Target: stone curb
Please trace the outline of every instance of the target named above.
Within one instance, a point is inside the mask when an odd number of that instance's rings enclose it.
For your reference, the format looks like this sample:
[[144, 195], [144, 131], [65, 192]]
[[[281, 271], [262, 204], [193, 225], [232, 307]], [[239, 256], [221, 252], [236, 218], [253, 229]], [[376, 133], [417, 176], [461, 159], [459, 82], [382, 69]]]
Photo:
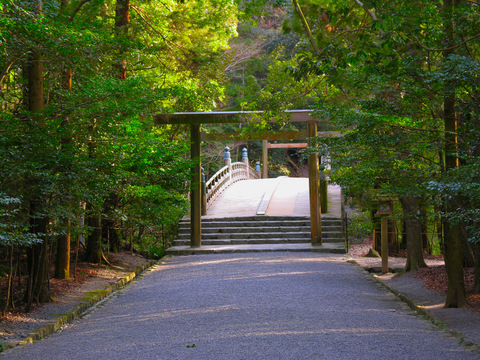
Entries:
[[118, 280], [113, 284], [99, 291], [89, 299], [75, 306], [73, 310], [39, 329], [32, 332], [23, 340], [13, 343], [4, 342], [0, 344], [0, 352], [19, 346], [34, 342], [44, 338], [49, 335], [61, 329], [61, 327], [72, 322], [78, 318], [89, 309], [93, 307], [98, 303], [113, 293], [129, 283], [139, 275], [160, 261], [151, 260], [139, 266], [135, 271], [128, 274]]
[[349, 259], [347, 262], [359, 267], [364, 273], [374, 280], [376, 284], [390, 292], [403, 302], [418, 315], [423, 317], [437, 327], [459, 340], [459, 343], [467, 348], [471, 348], [480, 354], [480, 344], [475, 343], [468, 339], [466, 335], [451, 329], [447, 323], [438, 320], [432, 313], [425, 309], [425, 307], [417, 303], [413, 300], [403, 293], [395, 289], [383, 280], [377, 275], [369, 272], [353, 259]]
[[185, 245], [181, 246], [173, 246], [166, 250], [166, 254], [176, 256], [181, 256], [207, 254], [220, 254], [243, 253], [274, 252], [313, 252], [322, 253], [341, 254], [346, 255], [346, 248], [340, 243], [323, 243], [323, 245], [312, 245], [309, 243], [278, 243], [276, 244], [252, 244], [222, 245], [203, 245], [200, 247], [194, 248]]

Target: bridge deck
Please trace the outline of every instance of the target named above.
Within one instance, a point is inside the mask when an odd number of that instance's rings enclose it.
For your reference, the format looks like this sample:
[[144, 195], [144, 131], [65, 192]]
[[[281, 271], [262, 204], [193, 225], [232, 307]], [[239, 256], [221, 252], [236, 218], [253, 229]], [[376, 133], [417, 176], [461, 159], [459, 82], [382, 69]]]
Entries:
[[[310, 216], [309, 205], [309, 190], [308, 178], [296, 178], [280, 177], [278, 178], [240, 181], [227, 188], [217, 199], [209, 209], [207, 214], [201, 218], [215, 218], [232, 217], [251, 216], [256, 215], [259, 208], [263, 206], [266, 215], [293, 216]], [[322, 214], [322, 218], [328, 218], [330, 217], [341, 218], [341, 205], [340, 186], [328, 185], [328, 213]]]
[[[309, 183], [308, 178], [295, 178], [282, 177], [273, 179], [245, 180], [236, 183], [228, 187], [216, 200], [208, 210], [208, 214], [203, 216], [202, 219], [236, 218], [256, 216], [259, 208], [263, 209], [266, 216], [301, 216], [310, 217], [309, 202]], [[203, 245], [197, 249], [189, 246], [174, 246], [166, 250], [168, 254], [177, 255], [204, 254], [213, 253], [236, 252], [290, 251], [308, 251], [334, 253], [345, 253], [345, 247], [343, 243], [332, 243], [324, 242], [321, 246], [303, 243], [252, 244], [214, 245]], [[341, 193], [340, 186], [328, 185], [328, 212], [321, 215], [322, 219], [331, 218], [341, 219]], [[188, 215], [185, 220], [189, 220]]]

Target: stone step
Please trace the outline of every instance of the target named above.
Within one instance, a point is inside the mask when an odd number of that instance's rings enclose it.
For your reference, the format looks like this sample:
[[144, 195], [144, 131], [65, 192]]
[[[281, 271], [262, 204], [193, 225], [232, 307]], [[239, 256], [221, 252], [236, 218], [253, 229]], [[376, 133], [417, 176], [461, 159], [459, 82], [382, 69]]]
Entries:
[[[291, 226], [289, 225], [284, 226], [280, 225], [270, 226], [271, 225], [261, 226], [250, 226], [253, 224], [249, 224], [249, 226], [227, 227], [220, 226], [214, 227], [202, 226], [202, 232], [208, 233], [221, 232], [227, 233], [230, 232], [265, 232], [286, 231], [291, 232], [300, 231], [300, 232], [304, 231], [309, 232], [311, 227], [308, 225]], [[322, 225], [322, 231], [333, 231], [337, 230], [341, 231], [341, 226], [337, 225]], [[186, 226], [179, 227], [179, 233], [189, 233], [190, 229], [190, 225]]]
[[[310, 242], [311, 238], [311, 233], [291, 233], [287, 234], [279, 232], [273, 233], [268, 236], [261, 234], [255, 234], [251, 233], [243, 234], [238, 233], [232, 234], [202, 234], [201, 240], [204, 241], [220, 239], [239, 240], [250, 240], [267, 241], [272, 238], [285, 239], [302, 239], [306, 242]], [[322, 241], [335, 242], [344, 241], [343, 234], [338, 232], [331, 232], [327, 233], [322, 233]], [[177, 237], [176, 241], [190, 241], [190, 234], [182, 234]]]
[[[225, 245], [248, 244], [310, 244], [310, 239], [302, 238], [271, 238], [269, 239], [208, 239], [202, 240], [202, 245]], [[339, 239], [323, 239], [322, 243], [327, 244], [344, 244], [344, 239], [343, 238]], [[183, 240], [176, 240], [172, 246], [190, 246], [190, 240], [185, 239]]]
[[[309, 239], [301, 238], [270, 238], [268, 239], [208, 239], [202, 240], [202, 245], [225, 245], [248, 244], [291, 244], [295, 243], [299, 244], [304, 243], [309, 243]], [[190, 240], [186, 239], [182, 240], [176, 240], [173, 246], [186, 246], [190, 245]]]
[[[202, 231], [202, 239], [216, 239], [220, 238], [231, 239], [266, 239], [274, 237], [279, 238], [310, 238], [312, 232], [308, 231], [299, 232], [301, 231], [291, 232], [282, 231], [268, 232], [241, 232], [241, 229], [237, 229], [237, 232], [226, 232], [206, 233]], [[343, 238], [343, 234], [338, 231], [322, 231], [322, 238], [325, 239]], [[190, 232], [184, 233], [178, 235], [178, 239], [190, 239]]]
[[[310, 221], [310, 217], [306, 216], [274, 216], [263, 215], [259, 216], [241, 216], [233, 217], [217, 218], [213, 218], [203, 217], [201, 222], [216, 221], [222, 221], [226, 222], [239, 221], [256, 221], [254, 222], [263, 221], [285, 221], [306, 220]], [[182, 218], [179, 223], [185, 222], [189, 222], [191, 220], [187, 217]]]
[[[234, 228], [253, 227], [257, 228], [262, 227], [273, 227], [288, 226], [293, 227], [306, 226], [310, 226], [310, 222], [304, 221], [298, 221], [296, 222], [258, 222], [260, 223], [251, 222], [202, 222], [202, 228]], [[189, 228], [191, 223], [182, 223], [184, 224], [179, 224], [179, 228]]]
[[[251, 233], [243, 232], [245, 233], [240, 232], [232, 233], [220, 233], [202, 234], [202, 239], [215, 239], [219, 238], [232, 239], [268, 239], [272, 237], [285, 238], [295, 238], [293, 237], [302, 238], [306, 238], [310, 237], [310, 233], [306, 232], [283, 232], [279, 231], [274, 233]], [[184, 238], [189, 238], [190, 234], [182, 234], [179, 238], [186, 237]]]
[[[294, 217], [282, 216], [250, 216], [247, 217], [213, 218], [202, 219], [202, 246], [239, 245], [282, 244], [309, 244], [311, 240], [311, 225], [309, 217], [299, 216]], [[332, 218], [322, 219], [322, 242], [329, 244], [344, 244], [344, 239], [340, 219]], [[185, 219], [180, 222], [179, 227], [178, 237], [173, 246], [190, 246], [190, 226], [189, 219]]]
[[[305, 226], [310, 227], [310, 220], [298, 220], [290, 221], [286, 220], [282, 221], [260, 221], [256, 222], [248, 221], [206, 221], [202, 220], [202, 228], [216, 228], [239, 227], [261, 227], [288, 226], [296, 226], [294, 227]], [[326, 219], [321, 221], [322, 226], [341, 226], [341, 220], [333, 219]], [[190, 228], [190, 222], [183, 222], [179, 224], [179, 229]]]
[[297, 252], [315, 252], [326, 253], [345, 254], [346, 250], [344, 244], [330, 243], [325, 243], [321, 245], [312, 245], [309, 243], [300, 243], [296, 244], [245, 244], [224, 246], [220, 245], [206, 245], [196, 248], [192, 248], [188, 246], [177, 246], [166, 249], [166, 253], [172, 255], [184, 255], [205, 254], [228, 253], [246, 253], [269, 252], [282, 252], [286, 251]]
[[[290, 232], [310, 232], [310, 226], [260, 226], [258, 227], [202, 227], [202, 234], [221, 233], [233, 233], [237, 232], [252, 233], [267, 233], [283, 231]], [[190, 233], [190, 227], [183, 227], [179, 229], [179, 234]], [[331, 229], [335, 229], [335, 227], [331, 227]]]

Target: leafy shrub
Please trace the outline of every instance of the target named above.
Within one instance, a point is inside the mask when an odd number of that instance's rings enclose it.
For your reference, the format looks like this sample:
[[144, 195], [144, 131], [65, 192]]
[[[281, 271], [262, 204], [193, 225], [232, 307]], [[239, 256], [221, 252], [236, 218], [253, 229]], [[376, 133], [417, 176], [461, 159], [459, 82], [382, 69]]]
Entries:
[[355, 240], [361, 242], [366, 238], [372, 236], [374, 228], [374, 226], [371, 220], [370, 215], [368, 211], [361, 211], [349, 213], [348, 218], [348, 233], [350, 241]]

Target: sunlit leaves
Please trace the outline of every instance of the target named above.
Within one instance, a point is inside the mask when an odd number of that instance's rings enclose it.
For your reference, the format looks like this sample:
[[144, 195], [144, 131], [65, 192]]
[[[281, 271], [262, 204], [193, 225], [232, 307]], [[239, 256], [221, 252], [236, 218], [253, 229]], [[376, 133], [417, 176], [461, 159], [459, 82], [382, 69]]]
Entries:
[[[156, 112], [212, 110], [223, 96], [222, 77], [217, 67], [222, 50], [226, 48], [228, 39], [235, 35], [237, 10], [234, 0], [164, 1], [142, 1], [131, 3], [129, 29], [120, 35], [115, 30], [115, 0], [73, 1], [60, 9], [60, 1], [44, 0], [41, 13], [30, 6], [34, 2], [2, 1], [0, 12], [0, 105], [3, 111], [0, 126], [0, 190], [12, 198], [23, 199], [18, 206], [18, 221], [27, 229], [26, 219], [30, 216], [28, 205], [31, 198], [42, 198], [46, 206], [35, 214], [50, 218], [49, 231], [56, 233], [63, 231], [66, 219], [74, 219], [85, 211], [78, 204], [85, 201], [101, 209], [103, 199], [114, 192], [123, 198], [122, 208], [103, 216], [113, 216], [124, 221], [151, 226], [178, 219], [185, 211], [187, 184], [191, 163], [185, 159], [186, 141], [184, 134], [176, 135], [172, 144], [169, 132], [153, 130], [152, 114]], [[34, 50], [41, 53], [44, 60], [45, 109], [33, 116], [24, 109], [28, 83], [24, 76], [28, 54]], [[121, 62], [126, 65], [126, 79], [118, 79], [118, 66]], [[65, 85], [69, 71], [73, 74], [72, 88]], [[73, 220], [71, 232], [81, 231]]]

